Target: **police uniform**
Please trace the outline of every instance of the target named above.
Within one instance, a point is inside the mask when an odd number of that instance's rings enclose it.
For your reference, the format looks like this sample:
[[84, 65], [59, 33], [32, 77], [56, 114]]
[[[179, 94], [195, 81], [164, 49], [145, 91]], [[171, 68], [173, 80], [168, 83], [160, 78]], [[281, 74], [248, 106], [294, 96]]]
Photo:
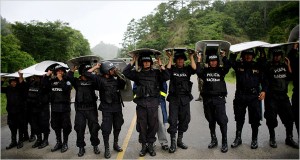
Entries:
[[[181, 69], [174, 65], [167, 69], [170, 75], [169, 89], [169, 93], [167, 97], [167, 101], [169, 101], [169, 117], [168, 121], [170, 125], [167, 131], [170, 133], [171, 139], [171, 145], [168, 152], [172, 153], [176, 151], [176, 134], [178, 130], [177, 146], [185, 149], [189, 148], [182, 142], [183, 133], [187, 131], [189, 123], [191, 119], [190, 112], [190, 102], [193, 98], [191, 91], [193, 83], [190, 80], [191, 75], [195, 74], [197, 72], [190, 66], [183, 66]], [[184, 53], [178, 52], [179, 53], [174, 55], [174, 63], [177, 58], [181, 57], [187, 60], [187, 59]]]
[[[218, 66], [213, 68], [211, 67], [205, 68], [201, 68], [199, 61], [197, 64], [197, 73], [198, 77], [202, 79], [204, 83], [203, 84], [203, 89], [201, 93], [203, 100], [204, 110], [205, 116], [209, 124], [210, 131], [211, 135], [211, 142], [207, 148], [214, 148], [218, 143], [215, 131], [216, 126], [216, 122], [219, 124], [222, 135], [222, 146], [221, 151], [226, 153], [228, 149], [227, 144], [227, 128], [228, 118], [226, 114], [226, 108], [225, 106], [227, 93], [226, 84], [224, 79], [225, 75], [229, 72], [230, 66], [229, 62], [226, 57], [223, 57], [224, 68]], [[220, 61], [217, 55], [209, 55], [209, 61], [214, 60]]]
[[[136, 93], [136, 97], [133, 101], [137, 104], [136, 110], [137, 114], [137, 128], [136, 128], [139, 133], [139, 142], [142, 143], [142, 149], [139, 156], [145, 156], [147, 148], [147, 142], [148, 144], [148, 150], [151, 156], [157, 155], [153, 149], [153, 144], [156, 140], [155, 136], [158, 130], [158, 108], [160, 104], [159, 98], [160, 90], [159, 85], [163, 82], [169, 80], [169, 73], [165, 70], [161, 70], [150, 68], [146, 71], [143, 67], [140, 72], [135, 70], [131, 70], [135, 67], [130, 64], [124, 68], [123, 73], [127, 78], [133, 81], [137, 86]], [[150, 61], [152, 66], [153, 63], [150, 55], [144, 55], [139, 57], [139, 64], [141, 64], [145, 61]]]
[[[60, 81], [57, 77], [51, 80], [49, 76], [45, 76], [42, 81], [43, 85], [45, 85], [50, 91], [51, 114], [51, 126], [54, 131], [55, 131], [57, 143], [51, 151], [53, 152], [59, 150], [60, 148], [62, 153], [68, 150], [68, 137], [72, 130], [71, 117], [70, 118], [71, 110], [70, 105], [71, 99], [71, 95], [72, 86], [69, 80], [65, 77]], [[58, 64], [55, 68], [55, 75], [58, 69], [59, 71], [60, 69], [65, 71], [65, 68], [59, 65]], [[63, 141], [62, 143], [62, 139], [61, 132], [63, 132]]]
[[[278, 114], [282, 122], [286, 128], [286, 144], [298, 149], [298, 145], [292, 140], [293, 134], [293, 125], [294, 119], [290, 102], [289, 98], [287, 94], [290, 74], [287, 65], [281, 62], [272, 61], [268, 63], [266, 73], [268, 88], [266, 95], [265, 104], [265, 111], [264, 116], [266, 119], [266, 123], [268, 127], [270, 135], [270, 147], [277, 148], [275, 137], [275, 129], [278, 125], [277, 116]], [[279, 49], [273, 49], [273, 55], [278, 57], [278, 55], [282, 56], [283, 52]]]
[[[37, 141], [35, 143], [32, 147], [32, 148], [36, 148], [37, 147], [40, 149], [46, 147], [48, 144], [48, 137], [50, 133], [50, 126], [49, 122], [50, 118], [49, 99], [49, 95], [47, 91], [41, 84], [40, 80], [32, 80], [28, 82], [28, 86], [27, 91], [28, 89], [27, 100], [27, 106], [30, 107], [31, 115], [32, 116], [28, 118], [31, 118], [32, 126], [32, 132], [36, 133], [37, 137]], [[44, 135], [44, 139], [42, 141], [42, 134]], [[32, 77], [35, 78], [40, 78], [38, 77]]]
[[[91, 77], [92, 79], [96, 81], [97, 89], [99, 90], [100, 100], [101, 102], [98, 110], [102, 111], [102, 121], [101, 128], [104, 142], [105, 150], [105, 158], [110, 158], [109, 136], [113, 127], [114, 140], [113, 149], [121, 153], [122, 149], [118, 144], [119, 133], [124, 122], [122, 111], [122, 106], [123, 102], [120, 93], [120, 89], [124, 89], [126, 82], [119, 78], [116, 78], [108, 73], [111, 69], [115, 69], [115, 67], [110, 61], [106, 61], [101, 63], [100, 71], [103, 76], [97, 76], [87, 72], [87, 76]], [[110, 75], [106, 78], [105, 75]]]
[[[266, 83], [265, 78], [263, 74], [261, 65], [253, 61], [249, 62], [245, 61], [246, 60], [240, 61], [236, 61], [236, 54], [231, 54], [230, 59], [231, 59], [232, 67], [235, 71], [236, 75], [236, 87], [235, 98], [233, 102], [234, 108], [234, 112], [236, 124], [236, 138], [231, 146], [234, 148], [238, 146], [242, 143], [241, 136], [243, 125], [244, 125], [246, 109], [248, 106], [249, 118], [249, 123], [251, 124], [252, 132], [252, 137], [251, 148], [255, 150], [258, 146], [257, 143], [258, 127], [260, 126], [260, 122], [262, 114], [261, 103], [258, 98], [259, 94], [266, 91]], [[254, 59], [254, 52], [253, 48], [248, 50], [242, 51], [242, 57], [247, 54], [251, 54]]]
[[[86, 144], [84, 140], [85, 130], [87, 123], [90, 133], [90, 137], [91, 145], [93, 146], [94, 152], [95, 154], [99, 154], [100, 152], [98, 148], [100, 141], [98, 137], [98, 131], [100, 130], [100, 126], [98, 122], [97, 100], [97, 95], [96, 97], [95, 90], [96, 86], [94, 82], [88, 78], [85, 81], [81, 78], [74, 78], [74, 72], [70, 71], [69, 71], [67, 75], [70, 81], [74, 87], [76, 91], [75, 100], [75, 112], [76, 112], [74, 124], [74, 130], [76, 131], [77, 135], [76, 146], [79, 147], [79, 151], [78, 156], [80, 157], [84, 155], [85, 151], [84, 146], [86, 146]], [[91, 68], [90, 65], [84, 64], [82, 64], [79, 68], [80, 75], [83, 76], [88, 69]]]
[[[161, 145], [163, 150], [168, 150], [168, 142], [166, 134], [166, 124], [168, 120], [168, 117], [166, 107], [166, 100], [165, 100], [167, 93], [167, 84], [168, 83], [164, 82], [160, 84], [160, 104], [158, 108], [158, 129], [157, 134], [158, 140]], [[134, 99], [136, 96], [136, 91], [137, 87], [135, 83], [134, 82], [133, 87]], [[163, 114], [160, 114], [161, 113]]]
[[293, 89], [292, 102], [292, 108], [293, 112], [298, 135], [299, 135], [299, 43], [297, 49], [293, 48], [289, 53], [288, 56], [291, 64], [292, 72]]
[[[24, 94], [23, 94], [25, 89], [24, 82], [20, 83], [19, 84], [19, 79], [15, 78], [9, 80], [9, 85], [12, 81], [16, 81], [16, 83], [17, 83], [15, 87], [10, 86], [10, 85], [6, 87], [1, 87], [1, 93], [6, 93], [7, 103], [6, 109], [8, 114], [7, 117], [7, 123], [9, 128], [11, 132], [11, 142], [8, 147], [6, 147], [7, 150], [17, 146], [18, 149], [23, 147], [23, 135], [25, 130], [24, 119], [24, 105], [23, 103], [25, 102], [24, 98]], [[17, 144], [17, 141], [17, 132], [19, 132], [19, 140]]]

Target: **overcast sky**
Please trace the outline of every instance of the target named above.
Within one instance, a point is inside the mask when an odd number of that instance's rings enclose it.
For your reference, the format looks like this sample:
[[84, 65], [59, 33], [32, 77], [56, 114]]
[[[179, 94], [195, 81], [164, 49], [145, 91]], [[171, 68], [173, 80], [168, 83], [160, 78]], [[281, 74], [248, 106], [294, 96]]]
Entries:
[[91, 48], [98, 44], [101, 41], [121, 47], [123, 35], [127, 28], [127, 25], [132, 18], [139, 19], [151, 13], [159, 4], [163, 2], [162, 0], [150, 1], [107, 1], [95, 1], [97, 0], [89, 1], [78, 0], [76, 1], [45, 1], [29, 0], [23, 1], [1, 0], [1, 16], [9, 22], [14, 23], [15, 21], [24, 22], [29, 22], [32, 20], [37, 20], [43, 22], [60, 20], [64, 22], [68, 22], [71, 27], [81, 32], [86, 39], [88, 39]]

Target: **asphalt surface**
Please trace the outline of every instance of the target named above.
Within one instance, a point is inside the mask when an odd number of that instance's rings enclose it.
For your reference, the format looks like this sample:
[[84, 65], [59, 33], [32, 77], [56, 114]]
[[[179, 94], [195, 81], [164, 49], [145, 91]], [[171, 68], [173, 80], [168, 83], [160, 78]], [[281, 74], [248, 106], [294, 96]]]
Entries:
[[[251, 138], [251, 127], [248, 123], [248, 116], [246, 116], [246, 122], [243, 129], [242, 136], [243, 144], [237, 148], [233, 149], [229, 145], [234, 141], [235, 135], [235, 124], [232, 104], [234, 96], [235, 88], [235, 84], [227, 84], [228, 94], [226, 107], [227, 115], [229, 120], [228, 127], [228, 141], [229, 149], [227, 153], [223, 153], [220, 151], [221, 143], [221, 134], [218, 124], [216, 130], [219, 144], [216, 148], [208, 149], [207, 147], [210, 142], [210, 135], [207, 121], [204, 116], [203, 103], [198, 101], [193, 100], [191, 103], [191, 120], [188, 131], [184, 135], [183, 141], [190, 147], [186, 150], [178, 148], [176, 152], [172, 154], [162, 150], [157, 140], [156, 145], [157, 156], [152, 157], [148, 154], [144, 157], [140, 158], [139, 153], [141, 146], [138, 142], [138, 133], [135, 128], [135, 104], [132, 102], [125, 102], [125, 108], [123, 108], [123, 113], [125, 122], [120, 133], [119, 144], [123, 146], [124, 152], [118, 153], [111, 149], [111, 155], [112, 153], [111, 159], [299, 159], [299, 150], [285, 145], [285, 129], [278, 117], [279, 125], [276, 129], [276, 136], [278, 148], [274, 149], [269, 146], [269, 135], [265, 120], [261, 121], [261, 125], [259, 129], [258, 142], [258, 148], [254, 150], [250, 148]], [[77, 156], [78, 150], [76, 146], [76, 133], [73, 129], [69, 137], [69, 150], [63, 154], [59, 151], [53, 152], [49, 151], [56, 144], [54, 131], [51, 129], [49, 140], [49, 146], [42, 149], [34, 149], [30, 147], [35, 143], [33, 142], [24, 142], [24, 147], [20, 149], [15, 148], [8, 150], [4, 148], [10, 144], [10, 131], [8, 126], [1, 126], [1, 159], [73, 159], [80, 158]], [[89, 140], [89, 132], [87, 127], [86, 130], [85, 138], [87, 146], [85, 155], [79, 159], [104, 159], [104, 146], [101, 131], [99, 131], [100, 145], [99, 145], [101, 152], [99, 155], [95, 155]], [[195, 100], [198, 96], [197, 77], [192, 75], [192, 80], [194, 83], [192, 92]], [[294, 140], [298, 142], [298, 135], [294, 126]], [[71, 116], [73, 125], [75, 113], [73, 105]], [[101, 124], [102, 118], [101, 111], [99, 114], [99, 121]], [[111, 148], [113, 136], [111, 134], [110, 139]], [[169, 141], [170, 139], [169, 134], [167, 136]]]

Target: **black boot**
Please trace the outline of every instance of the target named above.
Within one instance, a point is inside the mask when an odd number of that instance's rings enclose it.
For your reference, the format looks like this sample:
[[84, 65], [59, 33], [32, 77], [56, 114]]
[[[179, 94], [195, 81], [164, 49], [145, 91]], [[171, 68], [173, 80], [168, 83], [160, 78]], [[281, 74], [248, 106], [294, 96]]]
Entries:
[[118, 139], [115, 138], [114, 140], [113, 149], [118, 152], [122, 152], [123, 150], [118, 144]]
[[79, 147], [78, 157], [82, 157], [85, 153], [85, 148], [83, 147]]
[[175, 134], [171, 134], [171, 144], [169, 148], [169, 153], [174, 153], [176, 150], [176, 135]]
[[41, 145], [42, 141], [42, 135], [41, 134], [37, 134], [37, 139], [33, 146], [31, 147], [34, 148], [39, 147]]
[[146, 155], [147, 151], [147, 147], [146, 143], [142, 143], [142, 148], [140, 152], [139, 151], [139, 155], [140, 157], [144, 157]]
[[20, 133], [20, 129], [19, 132], [19, 140], [17, 145], [17, 149], [19, 149], [23, 147], [23, 143], [24, 139], [23, 140], [23, 135], [24, 134]]
[[44, 138], [42, 142], [38, 148], [39, 149], [41, 149], [49, 145], [48, 139], [49, 135], [48, 133], [44, 133]]
[[63, 135], [63, 142], [61, 150], [61, 153], [63, 153], [67, 151], [68, 149], [68, 138], [69, 134], [65, 133]]
[[241, 133], [243, 132], [239, 131], [236, 131], [236, 137], [234, 141], [231, 145], [232, 148], [235, 148], [242, 144]]
[[178, 132], [177, 145], [179, 147], [183, 149], [187, 149], [189, 147], [185, 145], [182, 141], [183, 136], [183, 132]]
[[19, 141], [17, 144], [17, 149], [19, 149], [23, 147], [23, 142], [24, 141], [20, 140]]
[[277, 148], [277, 145], [275, 137], [275, 132], [274, 128], [268, 127], [270, 136], [269, 145], [273, 148]]
[[109, 144], [109, 136], [103, 136], [104, 145], [105, 149], [104, 156], [106, 159], [109, 159], [111, 156]]
[[29, 138], [29, 142], [32, 142], [36, 140], [36, 138], [35, 134], [31, 134]]
[[18, 133], [12, 133], [11, 138], [11, 144], [10, 142], [9, 146], [6, 147], [6, 150], [8, 150], [17, 146], [16, 135]]
[[23, 141], [25, 141], [29, 140], [29, 135], [27, 129], [23, 134]]
[[148, 146], [148, 151], [151, 157], [152, 156], [156, 156], [156, 153], [154, 149], [153, 143], [149, 143]]
[[227, 138], [223, 137], [222, 139], [222, 143], [221, 152], [226, 153], [228, 150]]
[[215, 133], [211, 133], [211, 142], [208, 146], [209, 149], [216, 147], [218, 144], [217, 138]]
[[285, 144], [294, 148], [299, 149], [299, 147], [298, 143], [297, 143], [293, 140], [293, 136], [291, 135], [287, 135], [286, 139], [285, 140]]
[[258, 147], [257, 139], [258, 133], [258, 126], [254, 125], [251, 125], [252, 131], [252, 138], [251, 145], [251, 149], [257, 149]]
[[53, 149], [51, 149], [51, 152], [54, 152], [62, 148], [61, 132], [62, 131], [55, 131], [56, 135], [57, 142]]
[[93, 146], [94, 153], [96, 154], [100, 154], [100, 151], [98, 146]]

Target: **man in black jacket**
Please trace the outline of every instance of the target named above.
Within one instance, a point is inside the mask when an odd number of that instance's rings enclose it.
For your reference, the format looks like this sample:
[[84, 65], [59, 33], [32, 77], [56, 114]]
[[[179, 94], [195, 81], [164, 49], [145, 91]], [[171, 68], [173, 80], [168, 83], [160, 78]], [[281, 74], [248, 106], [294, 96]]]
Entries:
[[[7, 150], [17, 146], [18, 149], [23, 147], [23, 135], [25, 130], [24, 119], [24, 105], [23, 105], [25, 101], [23, 93], [24, 93], [25, 89], [23, 78], [23, 74], [19, 71], [19, 78], [13, 78], [9, 80], [9, 86], [5, 87], [1, 87], [1, 93], [6, 93], [7, 100], [7, 104], [6, 109], [8, 114], [7, 117], [7, 123], [11, 132], [11, 143], [6, 148]], [[19, 140], [17, 143], [17, 132], [19, 132]], [[3, 85], [3, 82], [1, 82], [1, 85]]]
[[[141, 157], [146, 155], [147, 149], [151, 156], [155, 156], [156, 154], [155, 150], [153, 145], [156, 140], [155, 136], [158, 130], [158, 108], [160, 104], [159, 98], [160, 96], [160, 84], [165, 81], [169, 80], [169, 75], [165, 68], [162, 64], [160, 59], [158, 57], [158, 62], [160, 69], [152, 69], [153, 62], [151, 56], [147, 54], [143, 54], [138, 57], [137, 55], [134, 56], [132, 61], [124, 68], [123, 73], [127, 78], [133, 81], [137, 86], [136, 93], [136, 97], [134, 101], [137, 105], [136, 109], [137, 115], [137, 130], [139, 133], [139, 141], [142, 145], [142, 148], [139, 154]], [[134, 65], [137, 58], [139, 62], [140, 71], [132, 70]]]
[[[48, 146], [48, 137], [50, 133], [50, 126], [49, 122], [50, 118], [49, 101], [49, 95], [45, 86], [42, 86], [41, 81], [42, 76], [32, 76], [26, 84], [27, 88], [25, 89], [29, 92], [27, 92], [27, 108], [31, 111], [30, 115], [32, 116], [27, 118], [31, 118], [32, 131], [37, 134], [37, 140], [32, 147], [32, 148], [36, 148], [37, 147], [40, 149], [45, 147]], [[44, 139], [42, 141], [42, 134], [44, 135]]]
[[76, 112], [74, 124], [74, 129], [77, 133], [77, 137], [76, 146], [79, 147], [79, 151], [78, 156], [81, 157], [85, 154], [85, 148], [86, 144], [84, 140], [84, 137], [86, 125], [88, 122], [88, 127], [90, 132], [91, 138], [90, 138], [95, 154], [100, 154], [100, 151], [98, 147], [100, 143], [98, 136], [98, 131], [100, 130], [100, 126], [98, 122], [97, 100], [97, 95], [96, 97], [95, 90], [96, 86], [95, 82], [88, 78], [85, 74], [87, 70], [91, 68], [90, 64], [81, 64], [78, 69], [80, 76], [79, 78], [74, 78], [74, 72], [77, 68], [76, 66], [68, 72], [67, 76], [69, 80], [70, 80], [76, 91], [75, 100], [75, 110]]
[[198, 55], [197, 72], [198, 77], [202, 79], [204, 83], [203, 84], [203, 89], [201, 93], [203, 99], [204, 111], [206, 119], [209, 123], [209, 127], [211, 136], [211, 142], [208, 146], [208, 148], [212, 148], [216, 147], [218, 143], [215, 130], [217, 122], [219, 124], [222, 136], [222, 143], [221, 152], [225, 153], [228, 151], [227, 138], [227, 128], [228, 118], [226, 114], [226, 105], [225, 107], [227, 92], [226, 84], [224, 79], [226, 74], [229, 72], [230, 66], [229, 62], [225, 56], [225, 52], [221, 52], [220, 56], [221, 55], [224, 66], [220, 67], [218, 55], [212, 54], [208, 56], [208, 68], [201, 68], [200, 61], [201, 63], [201, 57], [202, 56]]
[[285, 143], [290, 146], [294, 148], [299, 148], [298, 144], [293, 140], [293, 126], [294, 118], [290, 101], [288, 95], [287, 95], [289, 79], [290, 79], [292, 71], [289, 59], [285, 57], [285, 64], [281, 62], [281, 58], [283, 55], [283, 51], [279, 48], [274, 48], [269, 51], [273, 56], [273, 60], [267, 64], [266, 71], [266, 76], [268, 84], [268, 89], [266, 94], [265, 105], [265, 112], [264, 116], [266, 119], [266, 123], [268, 127], [270, 135], [270, 141], [269, 145], [273, 148], [277, 148], [277, 145], [275, 137], [275, 129], [278, 125], [277, 116], [278, 114], [286, 129], [286, 138]]
[[[42, 83], [47, 88], [50, 93], [51, 99], [50, 97], [51, 107], [51, 126], [54, 131], [55, 131], [56, 137], [57, 142], [53, 149], [51, 149], [52, 152], [56, 151], [60, 149], [62, 153], [68, 150], [68, 139], [70, 132], [71, 134], [72, 127], [70, 114], [71, 112], [70, 103], [71, 101], [70, 96], [72, 87], [70, 82], [69, 81], [65, 76], [66, 72], [66, 68], [60, 65], [56, 65], [54, 69], [54, 75], [57, 76], [53, 79], [49, 78], [53, 71], [49, 70], [48, 71], [45, 77], [43, 77]], [[62, 137], [61, 135], [63, 131], [63, 143], [62, 141]]]
[[246, 109], [248, 106], [249, 118], [249, 123], [251, 124], [252, 132], [252, 136], [251, 149], [256, 149], [258, 146], [257, 139], [258, 133], [258, 129], [260, 125], [260, 121], [262, 117], [261, 101], [265, 98], [265, 93], [267, 88], [266, 85], [266, 79], [265, 79], [262, 67], [259, 63], [255, 62], [254, 59], [255, 54], [254, 49], [250, 49], [242, 51], [241, 55], [242, 61], [236, 61], [237, 54], [231, 54], [230, 59], [232, 67], [235, 71], [236, 75], [236, 87], [235, 98], [233, 102], [236, 125], [236, 137], [234, 141], [230, 147], [234, 148], [238, 147], [242, 142], [241, 136], [242, 130], [245, 120]]
[[[169, 153], [174, 153], [176, 150], [176, 134], [178, 130], [177, 146], [183, 149], [187, 149], [189, 147], [182, 142], [183, 137], [183, 133], [187, 131], [189, 123], [191, 119], [190, 110], [190, 102], [193, 98], [191, 91], [193, 83], [190, 80], [191, 75], [196, 74], [196, 65], [192, 54], [189, 55], [190, 60], [191, 64], [187, 66], [184, 65], [184, 63], [187, 59], [183, 49], [179, 49], [175, 51], [173, 60], [173, 55], [167, 54], [169, 58], [169, 61], [167, 65], [167, 70], [170, 75], [169, 95], [168, 93], [167, 101], [169, 101], [169, 121], [168, 119], [170, 125], [167, 131], [170, 135], [171, 139], [171, 144], [169, 148]], [[175, 65], [171, 65], [174, 60]]]
[[[116, 68], [110, 61], [105, 61], [100, 64], [95, 65], [94, 67], [88, 70], [87, 75], [89, 77], [96, 82], [97, 90], [99, 90], [100, 98], [101, 104], [100, 102], [99, 110], [102, 111], [102, 121], [101, 128], [104, 142], [105, 150], [104, 154], [105, 158], [110, 158], [111, 156], [109, 144], [109, 136], [111, 133], [113, 127], [114, 140], [113, 149], [118, 152], [122, 152], [123, 150], [118, 144], [119, 135], [122, 126], [124, 122], [122, 111], [122, 107], [123, 103], [122, 98], [120, 93], [120, 89], [124, 89], [126, 82], [117, 76], [115, 72]], [[97, 69], [100, 68], [101, 76], [90, 74]]]

